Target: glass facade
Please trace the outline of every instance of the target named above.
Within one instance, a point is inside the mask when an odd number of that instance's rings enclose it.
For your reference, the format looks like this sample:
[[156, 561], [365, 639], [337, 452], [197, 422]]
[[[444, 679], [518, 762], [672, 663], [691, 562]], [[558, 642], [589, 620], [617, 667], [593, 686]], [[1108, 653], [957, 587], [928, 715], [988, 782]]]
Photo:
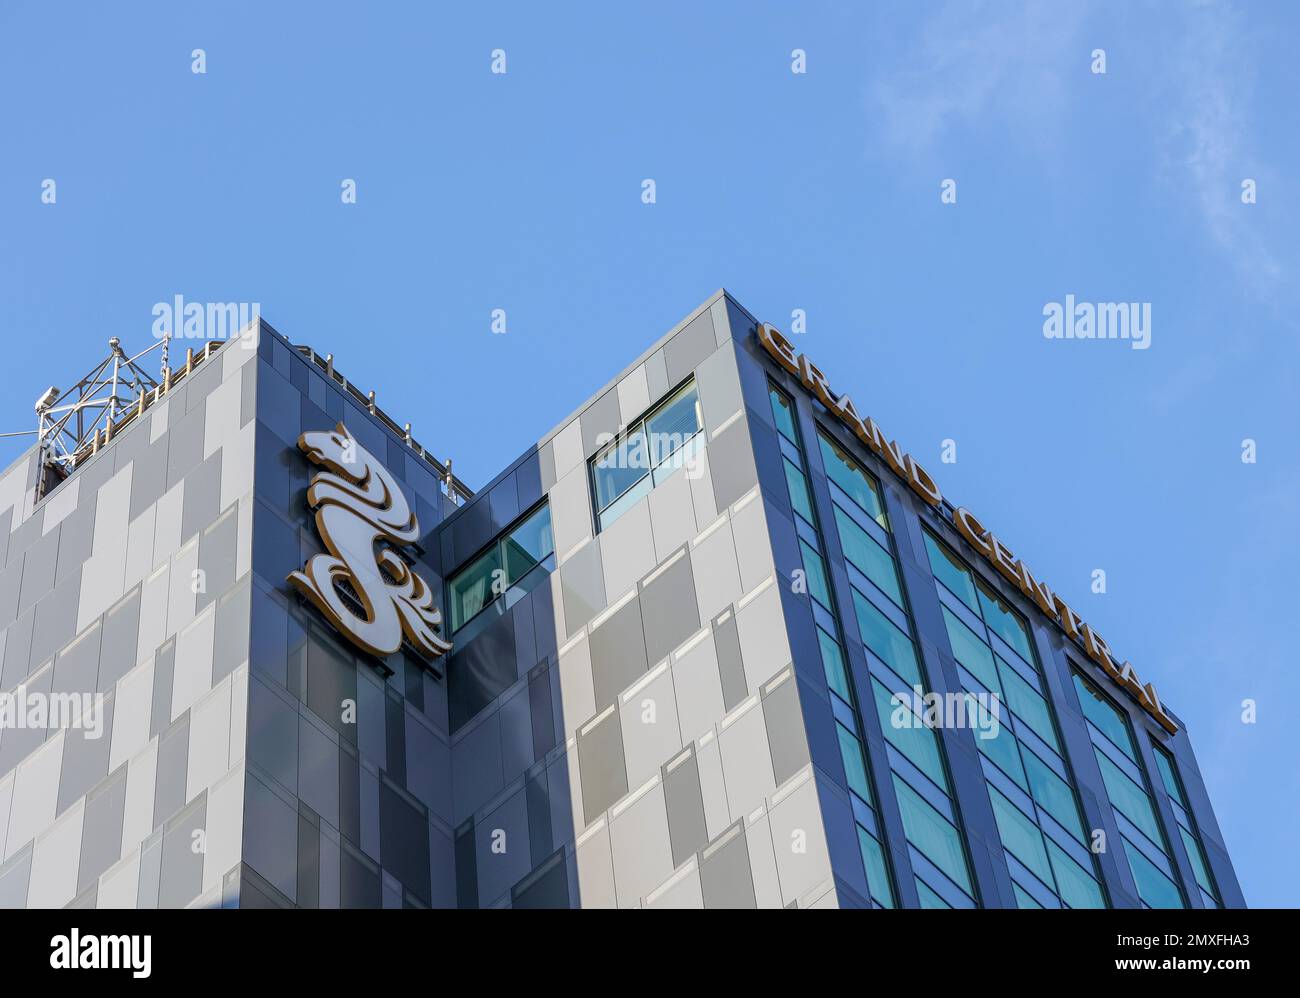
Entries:
[[1122, 847], [1144, 906], [1151, 908], [1182, 908], [1185, 904], [1169, 854], [1168, 845], [1151, 798], [1127, 718], [1093, 682], [1076, 672], [1073, 677], [1107, 795], [1119, 826]]
[[861, 636], [867, 651], [872, 696], [888, 746], [891, 776], [910, 849], [910, 858], [920, 893], [929, 906], [973, 907], [979, 895], [974, 885], [942, 746], [934, 729], [926, 724], [920, 699], [930, 686], [912, 636], [912, 629], [892, 548], [889, 524], [876, 481], [821, 428], [818, 439], [830, 489], [835, 520], [850, 585], [850, 595]]
[[1026, 622], [928, 530], [924, 538], [941, 605], [941, 611], [964, 689], [983, 698], [995, 698], [1000, 720], [993, 732], [976, 731], [975, 738], [990, 800], [1020, 907], [1104, 907], [1106, 900], [1078, 804], [1073, 777], [1067, 763]]
[[1174, 757], [1162, 746], [1153, 743], [1152, 748], [1157, 767], [1174, 813], [1180, 838], [1193, 871], [1202, 901], [1208, 909], [1222, 907], [1219, 893], [1209, 866], [1199, 832], [1188, 806], [1185, 790]]
[[848, 674], [840, 626], [822, 552], [824, 547], [808, 486], [803, 453], [791, 398], [774, 386], [769, 386], [771, 407], [779, 433], [785, 477], [797, 529], [807, 592], [811, 598], [821, 661], [831, 695], [837, 738], [851, 799], [863, 864], [873, 900], [882, 907], [891, 908], [896, 904], [888, 863], [882, 844], [882, 835], [852, 684]]

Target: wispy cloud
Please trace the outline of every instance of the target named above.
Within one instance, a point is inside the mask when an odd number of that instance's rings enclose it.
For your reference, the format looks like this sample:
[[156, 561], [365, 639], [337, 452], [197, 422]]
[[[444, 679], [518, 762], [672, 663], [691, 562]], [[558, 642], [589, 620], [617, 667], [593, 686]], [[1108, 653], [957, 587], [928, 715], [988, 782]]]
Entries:
[[1162, 161], [1172, 180], [1184, 175], [1189, 181], [1211, 241], [1228, 257], [1245, 286], [1259, 296], [1276, 289], [1283, 272], [1270, 232], [1276, 230], [1267, 207], [1242, 205], [1240, 184], [1248, 177], [1262, 184], [1266, 200], [1272, 196], [1268, 166], [1261, 161], [1254, 135], [1254, 114], [1257, 52], [1253, 51], [1251, 25], [1243, 11], [1222, 2], [1202, 2], [1187, 10], [1170, 50], [1165, 99], [1155, 105], [1169, 124], [1160, 132]]
[[[976, 134], [1039, 151], [1049, 165], [1081, 139], [1069, 131], [1078, 124], [1080, 96], [1090, 83], [1089, 62], [1095, 46], [1142, 61], [1142, 70], [1110, 75], [1112, 85], [1132, 88], [1129, 108], [1138, 142], [1150, 143], [1133, 161], [1151, 163], [1156, 179], [1171, 189], [1189, 191], [1209, 244], [1226, 258], [1244, 289], [1263, 301], [1281, 290], [1291, 265], [1291, 224], [1278, 207], [1283, 180], [1272, 171], [1258, 149], [1253, 114], [1261, 29], [1246, 10], [1215, 0], [1175, 8], [1108, 5], [1081, 2], [1067, 6], [1032, 2], [970, 3], [953, 1], [935, 9], [916, 26], [912, 37], [892, 40], [893, 60], [884, 62], [866, 89], [871, 147], [893, 156], [919, 160], [965, 148]], [[1242, 181], [1249, 176], [1260, 183], [1261, 205], [1245, 206], [1240, 199]]]
[[898, 60], [869, 88], [870, 113], [881, 122], [881, 139], [899, 152], [925, 154], [956, 129], [985, 126], [993, 118], [1017, 128], [1025, 124], [1053, 129], [1064, 98], [1064, 73], [1086, 68], [1086, 52], [1076, 41], [1083, 16], [1082, 7], [1028, 3], [989, 3], [949, 2], [923, 21], [914, 44], [897, 46]]

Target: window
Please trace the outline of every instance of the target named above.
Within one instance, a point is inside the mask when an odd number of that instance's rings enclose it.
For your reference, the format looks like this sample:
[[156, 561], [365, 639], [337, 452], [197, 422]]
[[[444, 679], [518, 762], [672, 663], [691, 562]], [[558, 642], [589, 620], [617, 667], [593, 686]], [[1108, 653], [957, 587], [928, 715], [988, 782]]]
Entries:
[[1098, 754], [1097, 759], [1108, 795], [1114, 807], [1155, 843], [1161, 843], [1161, 835], [1155, 812], [1150, 799], [1142, 788], [1138, 785], [1104, 754]]
[[[1073, 677], [1087, 722], [1088, 732], [1110, 804], [1116, 813], [1123, 816], [1132, 828], [1128, 830], [1121, 824], [1121, 842], [1142, 903], [1151, 908], [1185, 908], [1184, 896], [1173, 876], [1173, 866], [1169, 861], [1170, 850], [1141, 772], [1129, 723], [1125, 715], [1088, 680], [1076, 672]], [[1121, 767], [1125, 755], [1131, 761], [1135, 777]]]
[[881, 526], [888, 530], [888, 524], [876, 484], [840, 446], [828, 437], [824, 431], [819, 431], [819, 441], [827, 475], [838, 486], [860, 507]]
[[874, 898], [883, 908], [893, 908], [895, 904], [887, 866], [882, 848], [878, 840], [858, 824], [859, 843], [864, 865], [868, 876], [868, 884]]
[[836, 725], [847, 782], [850, 788], [865, 801], [871, 802], [873, 798], [869, 788], [866, 767], [861, 746], [856, 736], [837, 721]]
[[655, 467], [660, 466], [689, 442], [702, 427], [702, 415], [696, 387], [692, 382], [679, 390], [646, 420], [646, 432], [651, 451], [652, 462]]
[[806, 481], [801, 471], [788, 460], [783, 458], [787, 484], [793, 509], [810, 525], [814, 525], [815, 521], [811, 500]]
[[602, 511], [609, 509], [616, 501], [625, 496], [640, 482], [646, 478], [650, 466], [644, 432], [640, 428], [611, 446], [596, 459], [593, 475], [597, 508]]
[[919, 898], [921, 909], [947, 909], [952, 907], [945, 901], [922, 880], [918, 876], [915, 880]]
[[1203, 900], [1207, 907], [1220, 907], [1219, 895], [1212, 875], [1210, 871], [1204, 849], [1193, 818], [1190, 813], [1184, 788], [1172, 755], [1160, 745], [1152, 743], [1152, 748], [1162, 782], [1171, 800], [1180, 838], [1192, 867], [1197, 884], [1203, 895]]
[[500, 562], [499, 546], [495, 545], [454, 577], [449, 586], [451, 595], [450, 606], [452, 632], [456, 631], [496, 598], [493, 592], [494, 582], [499, 578]]
[[990, 629], [1005, 641], [1027, 662], [1034, 662], [1034, 654], [1031, 647], [1026, 625], [1010, 606], [981, 582], [978, 588], [983, 617]]
[[979, 607], [976, 592], [969, 569], [961, 562], [943, 545], [926, 532], [925, 540], [933, 573], [937, 579], [972, 611], [979, 612]]
[[825, 675], [830, 688], [847, 704], [852, 702], [843, 655], [837, 640], [818, 625], [817, 633]]
[[457, 631], [554, 553], [549, 506], [542, 504], [493, 542], [491, 546], [453, 576], [449, 583], [451, 632]]
[[899, 676], [909, 683], [922, 684], [922, 678], [914, 647], [910, 638], [903, 632], [866, 598], [853, 589], [852, 595], [860, 632], [866, 646], [879, 657]]
[[1021, 756], [1033, 799], [1064, 828], [1077, 838], [1082, 837], [1082, 824], [1074, 794], [1066, 782], [1032, 752], [1025, 748]]
[[903, 609], [903, 599], [892, 555], [864, 530], [836, 504], [833, 508], [845, 559], [856, 568], [898, 606]]
[[836, 606], [822, 551], [823, 542], [805, 471], [805, 456], [799, 441], [793, 402], [783, 391], [769, 382], [769, 393], [774, 421], [783, 439], [781, 446], [786, 483], [799, 535], [800, 552], [809, 595], [824, 617], [816, 623], [821, 661], [833, 699], [847, 709], [837, 711], [836, 729], [846, 782], [858, 819], [859, 845], [870, 894], [876, 903], [888, 909], [896, 904], [885, 852], [872, 831], [879, 826], [868, 761], [864, 749], [854, 693], [847, 673]]
[[817, 603], [829, 612], [833, 612], [833, 606], [831, 598], [824, 564], [820, 556], [806, 541], [800, 540], [800, 545], [808, 592]]
[[785, 394], [773, 386], [769, 386], [769, 390], [775, 423], [778, 430], [789, 442], [798, 446], [799, 442], [796, 428], [792, 402]]
[[[915, 716], [908, 705], [911, 701], [912, 691], [900, 691], [901, 703], [874, 675], [871, 681], [878, 714], [885, 738], [892, 744], [940, 788], [946, 787], [946, 778], [935, 731], [924, 725], [922, 719]], [[896, 718], [904, 723], [895, 723]]]
[[1057, 883], [1060, 896], [1064, 902], [1072, 908], [1105, 908], [1105, 899], [1096, 881], [1052, 840], [1048, 837], [1046, 841]]
[[1012, 885], [1018, 908], [1023, 909], [1041, 909], [1043, 906], [1022, 889], [1020, 886], [1013, 881]]
[[967, 894], [973, 894], [960, 837], [956, 828], [895, 773], [894, 781], [906, 837], [915, 847]]
[[1021, 862], [1043, 882], [1050, 885], [1053, 881], [1042, 834], [1037, 825], [995, 788], [990, 785], [988, 790], [1003, 847]]
[[943, 544], [926, 532], [925, 539], [932, 571], [938, 581], [967, 607], [982, 617], [989, 629], [1004, 640], [1028, 663], [1032, 664], [1035, 660], [1027, 626], [1018, 614], [999, 596], [981, 580], [973, 579], [971, 571]]
[[941, 612], [943, 616], [951, 647], [956, 660], [982, 682], [990, 692], [1000, 695], [1001, 691], [992, 651], [982, 638], [978, 636], [946, 607], [941, 605]]
[[702, 412], [695, 384], [692, 380], [679, 389], [646, 417], [629, 428], [622, 437], [609, 445], [592, 460], [591, 473], [599, 528], [603, 530], [634, 505], [654, 487], [687, 462], [698, 447], [702, 425]]
[[[951, 650], [960, 667], [963, 686], [970, 692], [988, 691], [1005, 707], [994, 737], [977, 736], [975, 745], [981, 754], [987, 789], [1004, 852], [1025, 868], [1012, 868], [1019, 907], [1044, 907], [1049, 891], [1067, 908], [1106, 906], [1095, 859], [1091, 856], [1068, 765], [1057, 738], [1051, 708], [1034, 680], [1042, 681], [1026, 622], [939, 539], [925, 532], [925, 540]], [[1054, 839], [1063, 829], [1079, 845], [1068, 848]], [[1017, 795], [1007, 788], [1004, 777], [1025, 793]]]
[[1127, 724], [1116, 708], [1111, 705], [1105, 696], [1090, 682], [1075, 672], [1074, 680], [1085, 717], [1119, 749], [1136, 762], [1136, 755]]
[[509, 531], [502, 541], [507, 583], [511, 585], [515, 584], [544, 559], [553, 553], [553, 544], [549, 506], [538, 509], [517, 526]]
[[1126, 843], [1126, 851], [1141, 900], [1150, 907], [1160, 909], [1176, 909], [1185, 907], [1181, 895], [1175, 883], [1161, 871], [1137, 849]]
[[[870, 695], [891, 751], [887, 755], [909, 845], [940, 869], [952, 882], [939, 890], [916, 877], [922, 907], [949, 907], [951, 903], [975, 906], [974, 891], [967, 872], [965, 844], [960, 830], [918, 791], [919, 785], [936, 800], [946, 800], [950, 815], [956, 815], [940, 740], [909, 707], [892, 700], [891, 690], [898, 690], [909, 704], [913, 693], [909, 687], [926, 687], [926, 678], [912, 637], [913, 629], [891, 539], [889, 522], [877, 481], [823, 429], [818, 426], [818, 443], [828, 481], [834, 523], [848, 570], [849, 592], [861, 639], [869, 653]], [[774, 411], [780, 427], [784, 400], [774, 393]]]
[[1153, 750], [1162, 781], [1169, 796], [1182, 807], [1186, 808], [1186, 804], [1173, 760], [1166, 751], [1159, 747], [1153, 745]]

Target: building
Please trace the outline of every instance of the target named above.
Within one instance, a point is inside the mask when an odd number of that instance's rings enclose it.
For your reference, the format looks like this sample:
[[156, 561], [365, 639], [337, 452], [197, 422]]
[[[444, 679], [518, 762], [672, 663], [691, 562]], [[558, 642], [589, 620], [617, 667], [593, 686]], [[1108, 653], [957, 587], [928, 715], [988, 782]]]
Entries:
[[[719, 291], [474, 496], [325, 358], [260, 324], [254, 335], [207, 347], [81, 450], [53, 472], [34, 448], [0, 478], [0, 649], [9, 721], [0, 730], [0, 906], [917, 907], [1240, 906], [1244, 903], [1187, 736], [1172, 709], [972, 513], [943, 499], [935, 479], [783, 337]], [[85, 694], [81, 725], [37, 723], [31, 707], [62, 695]], [[839, 372], [836, 384], [869, 392], [866, 373]]]

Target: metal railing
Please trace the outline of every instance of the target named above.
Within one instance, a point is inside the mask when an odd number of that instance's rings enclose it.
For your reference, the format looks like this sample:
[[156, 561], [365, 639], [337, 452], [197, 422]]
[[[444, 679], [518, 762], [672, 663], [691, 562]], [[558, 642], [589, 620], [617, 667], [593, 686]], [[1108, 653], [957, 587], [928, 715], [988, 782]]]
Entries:
[[[169, 341], [165, 338], [132, 356], [125, 355], [116, 336], [109, 340], [110, 354], [71, 388], [61, 393], [51, 386], [36, 404], [38, 445], [42, 454], [42, 471], [37, 482], [36, 501], [42, 498], [158, 401], [228, 341], [212, 340], [198, 351], [188, 347], [184, 366], [173, 370], [166, 364]], [[140, 360], [154, 350], [162, 350], [161, 382], [155, 379], [139, 364]]]
[[411, 436], [411, 423], [400, 424], [376, 405], [376, 394], [373, 390], [363, 393], [336, 370], [332, 353], [322, 357], [309, 345], [293, 345], [297, 351], [322, 370], [327, 378], [346, 392], [396, 435], [402, 438], [406, 446], [431, 466], [442, 484], [445, 492], [457, 506], [473, 498], [474, 492], [470, 489], [453, 474], [451, 460], [439, 461]]
[[[132, 356], [127, 356], [116, 337], [109, 340], [110, 354], [66, 392], [50, 387], [36, 404], [38, 444], [42, 452], [42, 472], [37, 483], [37, 502], [138, 418], [231, 340], [208, 340], [201, 349], [187, 348], [184, 366], [173, 369], [167, 366], [168, 339], [163, 339]], [[332, 354], [323, 358], [308, 346], [293, 345], [296, 350], [325, 373], [326, 377], [356, 400], [429, 465], [454, 505], [462, 505], [475, 494], [452, 473], [450, 460], [441, 462], [411, 436], [411, 423], [401, 425], [376, 405], [374, 390], [364, 394], [334, 369]], [[161, 381], [154, 379], [139, 363], [146, 355], [161, 348]]]

